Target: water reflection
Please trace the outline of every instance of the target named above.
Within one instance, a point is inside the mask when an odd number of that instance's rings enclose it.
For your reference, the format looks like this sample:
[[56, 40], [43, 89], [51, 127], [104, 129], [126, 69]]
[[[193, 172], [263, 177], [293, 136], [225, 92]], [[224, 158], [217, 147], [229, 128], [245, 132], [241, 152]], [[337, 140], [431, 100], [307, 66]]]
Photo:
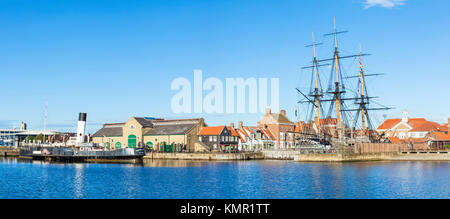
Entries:
[[240, 198], [244, 199], [253, 198], [449, 198], [449, 162], [391, 162], [330, 164], [312, 163], [301, 163], [285, 161], [210, 162], [198, 161], [164, 160], [149, 160], [141, 164], [94, 164], [52, 163], [40, 161], [34, 161], [11, 158], [0, 158], [0, 198], [189, 198]]
[[209, 162], [201, 161], [196, 161], [176, 160], [160, 160], [156, 159], [154, 160], [150, 160], [146, 159], [145, 161], [144, 159], [143, 166], [146, 167], [198, 167], [210, 164]]

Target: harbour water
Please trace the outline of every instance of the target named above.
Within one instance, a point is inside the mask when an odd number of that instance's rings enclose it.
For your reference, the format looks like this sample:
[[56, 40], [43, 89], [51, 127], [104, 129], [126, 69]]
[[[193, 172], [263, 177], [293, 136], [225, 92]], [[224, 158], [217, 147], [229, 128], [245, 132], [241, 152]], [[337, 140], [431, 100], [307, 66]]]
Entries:
[[183, 161], [150, 161], [143, 164], [84, 164], [51, 163], [40, 161], [21, 160], [16, 158], [0, 158], [0, 198], [79, 198], [83, 199], [96, 198], [189, 198], [227, 198], [238, 199], [256, 198], [269, 199], [284, 198], [288, 199], [305, 198], [440, 198], [450, 199], [450, 188], [448, 184], [450, 180], [450, 162], [381, 162], [329, 164], [319, 163], [300, 163], [287, 161], [207, 162]]

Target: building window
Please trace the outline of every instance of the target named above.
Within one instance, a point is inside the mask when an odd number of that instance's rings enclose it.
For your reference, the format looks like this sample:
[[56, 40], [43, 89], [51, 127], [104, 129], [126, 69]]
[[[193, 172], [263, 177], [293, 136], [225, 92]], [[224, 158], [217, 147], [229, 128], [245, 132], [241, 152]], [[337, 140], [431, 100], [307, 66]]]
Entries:
[[199, 141], [202, 141], [202, 136], [199, 136]]
[[213, 142], [214, 140], [216, 142], [218, 139], [217, 135], [216, 137], [215, 135], [213, 138]]
[[209, 136], [209, 141], [212, 142], [213, 141], [213, 137], [211, 136]]

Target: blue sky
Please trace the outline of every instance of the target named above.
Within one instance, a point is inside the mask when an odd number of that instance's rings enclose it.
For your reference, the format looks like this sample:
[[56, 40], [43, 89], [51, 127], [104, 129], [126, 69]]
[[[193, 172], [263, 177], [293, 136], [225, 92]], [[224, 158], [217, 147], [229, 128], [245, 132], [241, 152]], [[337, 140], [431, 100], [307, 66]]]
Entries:
[[[73, 0], [1, 0], [0, 5], [0, 69], [2, 94], [0, 112], [0, 128], [18, 127], [21, 121], [26, 121], [31, 129], [43, 128], [44, 106], [48, 100], [48, 129], [74, 131], [78, 112], [88, 112], [88, 130], [93, 133], [103, 122], [118, 122], [126, 120], [131, 116], [153, 116], [169, 118], [196, 117], [205, 117], [208, 125], [225, 124], [242, 120], [253, 126], [262, 114], [224, 115], [176, 115], [171, 112], [170, 101], [175, 92], [170, 90], [171, 81], [178, 77], [192, 78], [194, 69], [202, 69], [205, 77], [216, 77], [224, 79], [228, 77], [280, 77], [280, 108], [288, 109], [288, 115], [293, 119], [297, 96], [294, 89], [309, 81], [309, 73], [299, 70], [311, 60], [311, 50], [303, 47], [311, 42], [311, 32], [315, 30], [318, 40], [326, 44], [319, 49], [319, 57], [327, 57], [331, 54], [330, 39], [321, 36], [332, 30], [333, 16], [337, 19], [339, 29], [352, 31], [339, 37], [343, 54], [357, 53], [361, 42], [365, 51], [374, 55], [363, 61], [369, 71], [388, 75], [371, 79], [369, 89], [373, 95], [380, 97], [379, 102], [397, 109], [384, 113], [391, 117], [399, 117], [403, 109], [408, 109], [412, 117], [425, 117], [431, 121], [445, 122], [449, 116], [450, 101], [448, 101], [450, 20], [448, 14], [449, 0], [390, 0], [323, 0], [309, 1], [287, 0], [229, 0], [225, 1], [175, 0], [165, 1]], [[375, 122], [383, 120], [380, 115], [376, 115]]]

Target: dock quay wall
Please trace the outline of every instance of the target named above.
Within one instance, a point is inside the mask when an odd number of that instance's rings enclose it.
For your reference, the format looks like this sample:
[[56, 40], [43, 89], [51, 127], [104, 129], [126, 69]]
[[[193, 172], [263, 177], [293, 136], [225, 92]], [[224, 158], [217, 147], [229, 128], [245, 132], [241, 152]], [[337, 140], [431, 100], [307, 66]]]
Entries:
[[230, 160], [228, 161], [239, 160], [251, 160], [264, 159], [264, 154], [259, 152], [244, 152], [240, 153], [147, 153], [142, 159], [154, 159], [177, 160], [198, 160], [219, 161], [225, 161]]
[[3, 147], [1, 147], [0, 150], [0, 157], [15, 157], [19, 156], [19, 150], [15, 148]]
[[379, 161], [450, 161], [450, 153], [446, 152], [422, 153], [399, 153], [372, 153], [347, 155], [339, 154], [303, 154], [296, 156], [294, 160], [300, 162], [356, 162]]
[[300, 151], [284, 150], [265, 150], [262, 152], [264, 156], [264, 159], [279, 160], [294, 160], [297, 156], [301, 154], [301, 152]]

